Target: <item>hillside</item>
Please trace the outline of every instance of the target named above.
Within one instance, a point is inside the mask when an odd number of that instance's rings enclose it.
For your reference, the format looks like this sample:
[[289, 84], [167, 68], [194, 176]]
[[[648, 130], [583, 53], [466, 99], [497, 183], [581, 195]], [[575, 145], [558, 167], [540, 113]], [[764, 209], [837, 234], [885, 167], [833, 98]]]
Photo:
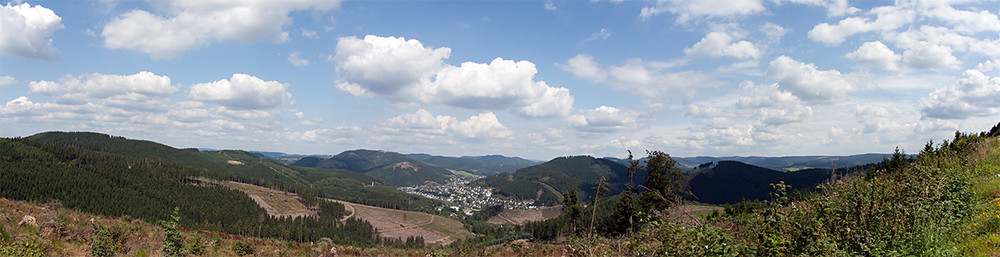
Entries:
[[[548, 205], [555, 205], [561, 202], [562, 194], [572, 189], [575, 184], [582, 199], [589, 199], [593, 194], [593, 187], [603, 175], [610, 185], [611, 195], [621, 191], [628, 179], [626, 175], [626, 167], [610, 160], [594, 158], [589, 156], [574, 156], [572, 157], [560, 157], [544, 163], [520, 169], [512, 173], [503, 173], [477, 180], [476, 184], [494, 188], [494, 193], [505, 196], [520, 199], [537, 199], [537, 204]], [[641, 175], [634, 180], [637, 184], [641, 183]]]
[[715, 163], [722, 161], [735, 161], [751, 165], [758, 166], [780, 171], [794, 171], [802, 169], [810, 169], [814, 168], [825, 169], [840, 169], [860, 166], [881, 162], [884, 158], [891, 157], [891, 154], [863, 154], [844, 156], [799, 156], [765, 157], [754, 156], [746, 157], [737, 156], [717, 157], [700, 156], [698, 157], [678, 157], [674, 158], [682, 168], [689, 170], [710, 162]]
[[[155, 156], [139, 157], [143, 148], [134, 149], [133, 154], [126, 156], [91, 150], [71, 145], [57, 144], [26, 138], [0, 139], [0, 197], [44, 203], [53, 202], [65, 207], [96, 214], [112, 216], [126, 216], [149, 222], [167, 219], [173, 209], [179, 207], [180, 225], [185, 228], [226, 232], [231, 234], [254, 235], [305, 242], [327, 237], [339, 243], [354, 245], [373, 245], [381, 241], [369, 223], [356, 220], [339, 221], [335, 206], [320, 204], [321, 214], [316, 218], [292, 220], [268, 217], [265, 211], [244, 193], [213, 185], [200, 183], [192, 178], [198, 176], [223, 177], [213, 171], [174, 163]], [[120, 141], [111, 143], [91, 140], [89, 145], [112, 146], [125, 142], [156, 147], [144, 141]], [[168, 155], [180, 151], [160, 148], [155, 150]], [[308, 227], [291, 231], [290, 227]], [[84, 139], [94, 137], [88, 133]]]
[[308, 157], [303, 158], [291, 164], [291, 166], [349, 170], [369, 175], [393, 186], [413, 186], [422, 184], [426, 181], [431, 181], [443, 183], [453, 174], [446, 169], [413, 159], [401, 154], [393, 152], [366, 150], [354, 150], [344, 152], [328, 158]]
[[465, 171], [473, 174], [485, 176], [494, 175], [498, 173], [512, 173], [519, 169], [539, 164], [538, 162], [527, 160], [517, 157], [509, 157], [498, 155], [453, 157], [437, 156], [425, 154], [408, 154], [407, 156], [413, 159], [425, 162], [429, 164], [448, 169], [454, 170]]
[[773, 192], [771, 185], [783, 181], [793, 189], [812, 189], [817, 185], [831, 178], [831, 171], [823, 169], [810, 169], [791, 172], [784, 172], [747, 164], [735, 161], [719, 161], [718, 163], [691, 175], [687, 184], [688, 188], [693, 195], [692, 199], [700, 202], [714, 204], [733, 204], [745, 200], [767, 200], [769, 193]]

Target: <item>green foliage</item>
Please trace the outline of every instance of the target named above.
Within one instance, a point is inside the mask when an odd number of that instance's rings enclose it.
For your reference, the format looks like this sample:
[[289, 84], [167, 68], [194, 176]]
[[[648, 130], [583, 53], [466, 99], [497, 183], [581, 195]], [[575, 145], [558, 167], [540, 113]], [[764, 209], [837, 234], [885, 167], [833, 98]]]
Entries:
[[640, 197], [640, 201], [645, 210], [659, 212], [669, 207], [677, 204], [681, 200], [678, 194], [682, 188], [682, 183], [686, 178], [676, 166], [676, 161], [671, 158], [669, 154], [659, 151], [647, 151], [648, 156], [644, 168], [648, 172], [643, 186], [645, 190]]
[[123, 252], [126, 238], [125, 231], [122, 227], [114, 227], [104, 226], [94, 223], [96, 234], [89, 243], [91, 250], [90, 252], [92, 256], [114, 256], [118, 253]]
[[46, 256], [45, 251], [42, 245], [36, 242], [32, 241], [16, 241], [18, 242], [0, 244], [0, 256], [12, 256], [35, 257], [41, 257]]
[[182, 255], [182, 248], [184, 250], [183, 239], [178, 229], [178, 225], [180, 220], [179, 212], [179, 208], [175, 207], [168, 220], [159, 222], [163, 228], [165, 238], [163, 244], [163, 250], [167, 256], [178, 256]]
[[250, 255], [254, 255], [256, 252], [256, 247], [253, 242], [248, 241], [244, 240], [246, 241], [241, 241], [237, 242], [232, 246], [232, 250], [238, 255], [243, 256]]
[[577, 233], [582, 215], [582, 211], [578, 200], [576, 187], [563, 194], [563, 207], [564, 213], [560, 216], [565, 216], [569, 227], [569, 231], [571, 235]]
[[[749, 248], [726, 230], [712, 225], [703, 225], [688, 227], [675, 223], [667, 223], [659, 221], [651, 221], [648, 226], [632, 238], [627, 245], [630, 254], [640, 256], [733, 256], [752, 255]], [[775, 255], [762, 255], [766, 257]]]

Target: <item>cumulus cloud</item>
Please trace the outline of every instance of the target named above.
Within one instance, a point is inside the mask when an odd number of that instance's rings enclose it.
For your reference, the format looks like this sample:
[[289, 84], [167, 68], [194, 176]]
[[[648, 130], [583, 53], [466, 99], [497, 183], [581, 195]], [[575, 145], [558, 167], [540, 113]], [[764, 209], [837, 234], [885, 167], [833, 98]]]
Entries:
[[903, 58], [907, 65], [919, 69], [944, 68], [958, 68], [962, 62], [952, 55], [952, 49], [947, 46], [928, 44], [922, 44], [914, 48], [904, 51]]
[[758, 122], [770, 126], [776, 126], [796, 122], [800, 122], [812, 117], [813, 111], [811, 107], [804, 104], [799, 98], [788, 92], [780, 90], [778, 84], [764, 85], [756, 85], [750, 81], [745, 81], [740, 84], [741, 96], [734, 105], [738, 110], [747, 111], [753, 114], [749, 117], [756, 117]]
[[855, 51], [847, 54], [845, 57], [849, 58], [860, 64], [866, 64], [874, 66], [886, 71], [895, 71], [899, 70], [898, 62], [902, 57], [891, 50], [886, 45], [879, 41], [873, 41], [871, 42], [866, 42]]
[[[690, 89], [698, 87], [719, 87], [720, 83], [707, 74], [699, 71], [670, 71], [669, 69], [677, 66], [685, 61], [681, 60], [668, 62], [646, 61], [637, 58], [628, 60], [621, 65], [604, 66], [594, 61], [592, 56], [585, 54], [578, 54], [563, 64], [556, 64], [559, 68], [572, 73], [576, 76], [596, 82], [606, 83], [616, 89], [632, 92], [645, 97], [659, 97], [668, 94], [676, 95], [678, 89]], [[744, 63], [740, 67], [746, 67]]]
[[178, 87], [171, 84], [169, 77], [157, 75], [150, 72], [144, 71], [130, 75], [108, 75], [96, 73], [74, 77], [66, 76], [57, 82], [51, 81], [33, 81], [28, 84], [29, 92], [41, 94], [51, 97], [58, 103], [65, 104], [86, 104], [95, 100], [116, 99], [120, 101], [131, 99], [136, 100], [130, 104], [136, 106], [143, 106], [145, 98], [163, 98], [177, 91]]
[[250, 75], [244, 74], [234, 74], [230, 80], [222, 79], [214, 82], [200, 83], [192, 85], [188, 96], [193, 99], [211, 103], [216, 103], [231, 108], [239, 110], [251, 110], [273, 108], [289, 101], [291, 94], [286, 91], [287, 85], [281, 83], [276, 81], [266, 81]]
[[443, 59], [450, 57], [451, 49], [446, 47], [434, 49], [429, 47], [425, 48], [422, 43], [414, 39], [407, 40], [401, 37], [382, 37], [369, 35], [362, 39], [351, 37], [343, 37], [338, 40], [333, 60], [336, 64], [336, 70], [341, 78], [337, 83], [337, 87], [343, 91], [356, 95], [361, 95], [370, 92], [375, 95], [398, 101], [403, 101], [410, 97], [410, 93], [405, 91], [423, 84], [429, 84], [432, 75], [443, 69]]
[[292, 11], [309, 10], [318, 10], [323, 11], [338, 7], [340, 0], [314, 1], [243, 1], [229, 0], [217, 1], [207, 5], [204, 1], [187, 0], [156, 1], [154, 6], [159, 10], [158, 14], [138, 9], [132, 10], [110, 20], [104, 27], [101, 34], [104, 38], [104, 46], [113, 49], [124, 48], [149, 54], [154, 59], [171, 58], [187, 50], [206, 46], [215, 41], [236, 40], [249, 43], [264, 40], [281, 44], [289, 39], [289, 34], [281, 29], [293, 22], [289, 15]]
[[0, 24], [3, 24], [3, 28], [0, 32], [0, 52], [18, 57], [53, 60], [59, 58], [59, 51], [52, 44], [51, 36], [57, 30], [62, 29], [61, 18], [51, 10], [40, 5], [32, 6], [28, 2], [13, 6], [9, 3], [0, 7]]
[[739, 0], [735, 1], [727, 0], [708, 0], [698, 1], [676, 0], [658, 0], [655, 5], [642, 7], [640, 15], [643, 19], [647, 19], [653, 16], [668, 12], [678, 15], [677, 21], [682, 23], [696, 18], [705, 17], [728, 17], [758, 13], [765, 11], [762, 1], [758, 0]]
[[[792, 3], [799, 4], [819, 6], [826, 8], [829, 16], [840, 16], [848, 14], [852, 14], [861, 10], [848, 4], [848, 0], [783, 0]], [[781, 4], [782, 0], [775, 0], [776, 3]]]
[[0, 87], [9, 86], [16, 84], [18, 81], [12, 77], [8, 76], [0, 76]]
[[567, 115], [572, 108], [574, 99], [566, 88], [548, 86], [546, 82], [533, 80], [537, 70], [534, 64], [528, 61], [514, 61], [497, 58], [488, 63], [465, 62], [459, 66], [445, 65], [442, 60], [450, 56], [450, 49], [442, 47], [436, 49], [425, 47], [417, 40], [392, 37], [381, 37], [369, 35], [362, 40], [355, 37], [344, 37], [339, 40], [334, 60], [337, 64], [336, 69], [342, 78], [336, 82], [339, 90], [350, 94], [382, 97], [393, 101], [407, 103], [434, 103], [479, 110], [512, 110], [521, 115], [535, 117]]
[[963, 73], [963, 77], [957, 84], [936, 90], [920, 101], [920, 106], [923, 117], [942, 119], [963, 119], [974, 117], [993, 115], [1000, 113], [1000, 78], [996, 77], [991, 78], [977, 70], [968, 70]]
[[382, 124], [386, 127], [403, 131], [439, 135], [453, 135], [465, 138], [502, 138], [510, 136], [513, 132], [500, 123], [494, 113], [488, 112], [473, 116], [466, 120], [461, 121], [454, 117], [445, 115], [435, 116], [428, 111], [421, 109], [414, 113], [395, 117], [382, 122]]
[[636, 121], [640, 113], [621, 109], [615, 107], [601, 106], [594, 109], [583, 111], [578, 114], [569, 116], [568, 120], [571, 125], [586, 133], [598, 133], [617, 132], [636, 125]]
[[569, 59], [566, 64], [557, 64], [558, 67], [573, 74], [578, 77], [589, 79], [593, 81], [602, 81], [607, 78], [608, 74], [598, 63], [593, 60], [593, 57], [587, 54], [579, 54]]
[[821, 42], [831, 45], [837, 45], [846, 40], [846, 38], [859, 33], [863, 33], [873, 31], [887, 31], [896, 29], [913, 21], [916, 17], [916, 12], [910, 9], [896, 6], [885, 6], [874, 8], [868, 12], [868, 16], [876, 16], [875, 20], [872, 20], [868, 17], [849, 17], [841, 20], [836, 24], [822, 23], [815, 26], [808, 33], [808, 37], [814, 41]]
[[691, 47], [684, 49], [685, 53], [692, 56], [703, 57], [720, 57], [727, 56], [742, 59], [755, 59], [760, 57], [760, 51], [751, 43], [745, 40], [733, 42], [739, 38], [725, 32], [711, 32]]
[[800, 99], [810, 102], [827, 102], [844, 97], [848, 91], [854, 91], [854, 87], [847, 81], [846, 76], [835, 70], [818, 70], [814, 64], [809, 64], [797, 61], [787, 56], [780, 56], [770, 63], [767, 73], [767, 77], [779, 81], [777, 85], [782, 89], [786, 90]]
[[296, 66], [303, 67], [303, 66], [307, 66], [311, 63], [308, 59], [304, 59], [300, 58], [300, 53], [298, 52], [294, 52], [290, 53], [287, 59], [290, 63]]

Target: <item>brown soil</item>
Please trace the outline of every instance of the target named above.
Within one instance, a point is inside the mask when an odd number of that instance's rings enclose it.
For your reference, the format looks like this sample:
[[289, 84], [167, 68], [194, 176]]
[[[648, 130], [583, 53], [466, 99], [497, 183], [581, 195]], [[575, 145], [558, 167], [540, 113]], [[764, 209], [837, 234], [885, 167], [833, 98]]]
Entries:
[[522, 209], [506, 210], [495, 216], [490, 218], [486, 223], [501, 225], [507, 224], [516, 225], [523, 225], [529, 222], [534, 222], [541, 221], [557, 217], [562, 213], [562, 205], [558, 206], [545, 207], [533, 210]]

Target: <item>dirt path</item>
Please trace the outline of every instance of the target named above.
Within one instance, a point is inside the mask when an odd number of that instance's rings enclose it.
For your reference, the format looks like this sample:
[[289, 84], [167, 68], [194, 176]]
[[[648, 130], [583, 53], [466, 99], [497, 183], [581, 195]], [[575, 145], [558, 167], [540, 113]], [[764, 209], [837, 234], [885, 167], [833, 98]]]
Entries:
[[[339, 202], [345, 206], [345, 210], [349, 208], [351, 213], [348, 215], [342, 218], [341, 221], [342, 223], [346, 221], [348, 219], [354, 216], [357, 211], [354, 207], [353, 205], [344, 203], [345, 202]], [[330, 201], [330, 199], [326, 199], [329, 201]]]
[[396, 228], [381, 230], [383, 232], [390, 232], [403, 230], [410, 229], [416, 229], [430, 224], [434, 222], [434, 217], [436, 216], [430, 215], [430, 221], [428, 221], [424, 223], [416, 224], [404, 227]]

